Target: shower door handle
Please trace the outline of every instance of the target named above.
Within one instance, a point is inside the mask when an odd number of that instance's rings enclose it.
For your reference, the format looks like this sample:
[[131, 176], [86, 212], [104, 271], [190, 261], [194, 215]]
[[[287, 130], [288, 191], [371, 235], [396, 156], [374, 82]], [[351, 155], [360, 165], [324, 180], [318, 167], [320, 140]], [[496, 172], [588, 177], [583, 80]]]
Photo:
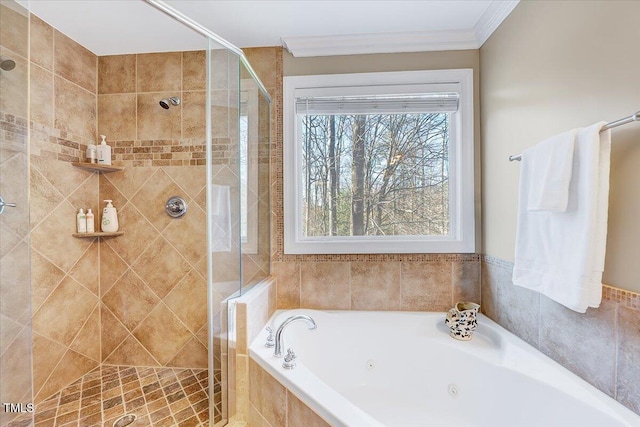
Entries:
[[4, 213], [3, 212], [5, 207], [16, 207], [18, 206], [14, 203], [11, 203], [5, 202], [1, 195], [0, 198], [0, 214]]

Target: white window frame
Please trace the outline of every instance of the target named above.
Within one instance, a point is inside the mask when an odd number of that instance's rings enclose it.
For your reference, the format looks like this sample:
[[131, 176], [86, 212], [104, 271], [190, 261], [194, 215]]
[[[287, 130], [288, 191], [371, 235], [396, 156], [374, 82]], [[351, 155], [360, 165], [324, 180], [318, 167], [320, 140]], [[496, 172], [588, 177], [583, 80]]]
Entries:
[[[473, 116], [473, 69], [453, 69], [445, 70], [298, 76], [284, 77], [283, 93], [284, 149], [284, 253], [289, 254], [336, 254], [411, 253], [475, 253], [474, 153]], [[449, 175], [450, 201], [450, 234], [446, 236], [330, 236], [304, 237], [302, 229], [302, 145], [298, 143], [300, 131], [297, 121], [295, 106], [296, 97], [307, 96], [346, 96], [391, 94], [391, 89], [397, 93], [410, 93], [457, 92], [460, 96], [458, 112], [451, 113]]]

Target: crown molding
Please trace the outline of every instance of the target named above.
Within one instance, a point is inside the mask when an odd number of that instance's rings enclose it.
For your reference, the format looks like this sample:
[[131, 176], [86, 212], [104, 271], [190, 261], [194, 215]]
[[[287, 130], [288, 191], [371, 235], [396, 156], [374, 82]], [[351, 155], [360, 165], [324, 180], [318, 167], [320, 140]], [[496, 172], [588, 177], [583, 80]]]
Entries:
[[518, 4], [520, 0], [508, 0], [500, 1], [494, 0], [482, 15], [474, 27], [475, 35], [478, 43], [478, 47], [482, 46], [499, 26], [515, 8]]
[[454, 30], [452, 31], [434, 31], [395, 33], [342, 35], [328, 36], [298, 37], [288, 37], [282, 38], [283, 45], [294, 57], [328, 56], [335, 55], [368, 54], [431, 51], [477, 49], [478, 47], [474, 30]]
[[282, 45], [295, 57], [306, 57], [363, 54], [370, 54], [456, 50], [479, 49], [500, 24], [513, 10], [520, 0], [493, 0], [472, 29], [452, 30], [426, 31], [395, 33], [362, 34], [298, 37], [282, 37]]

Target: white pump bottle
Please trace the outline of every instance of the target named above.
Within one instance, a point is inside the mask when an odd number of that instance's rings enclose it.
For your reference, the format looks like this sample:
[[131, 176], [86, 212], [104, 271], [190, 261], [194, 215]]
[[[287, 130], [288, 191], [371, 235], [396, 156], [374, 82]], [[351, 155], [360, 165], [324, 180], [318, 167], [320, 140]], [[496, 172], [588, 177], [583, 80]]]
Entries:
[[112, 204], [112, 200], [105, 200], [103, 201], [108, 204], [103, 208], [102, 214], [101, 229], [104, 232], [117, 232], [119, 227], [117, 213], [116, 208]]

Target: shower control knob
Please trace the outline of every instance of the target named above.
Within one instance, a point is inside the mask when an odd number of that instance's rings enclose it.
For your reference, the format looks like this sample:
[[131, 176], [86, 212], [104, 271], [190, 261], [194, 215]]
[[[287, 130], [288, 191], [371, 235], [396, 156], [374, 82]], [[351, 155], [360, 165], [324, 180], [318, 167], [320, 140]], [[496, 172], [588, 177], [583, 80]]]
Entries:
[[3, 212], [5, 207], [16, 207], [18, 206], [14, 203], [11, 203], [5, 202], [1, 195], [0, 198], [0, 214], [4, 213]]
[[182, 198], [178, 196], [173, 196], [166, 202], [165, 206], [165, 210], [167, 214], [173, 218], [178, 218], [183, 216], [187, 211], [187, 205], [186, 201]]

